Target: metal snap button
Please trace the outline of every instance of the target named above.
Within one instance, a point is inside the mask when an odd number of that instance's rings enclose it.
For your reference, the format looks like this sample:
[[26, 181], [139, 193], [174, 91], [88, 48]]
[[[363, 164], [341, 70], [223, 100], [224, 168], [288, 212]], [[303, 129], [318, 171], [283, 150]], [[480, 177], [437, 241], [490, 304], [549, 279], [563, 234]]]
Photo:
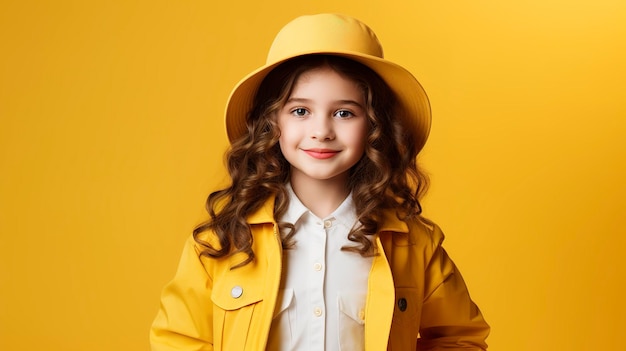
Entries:
[[243, 291], [242, 287], [238, 286], [236, 286], [231, 289], [231, 296], [234, 298], [238, 298], [242, 296], [243, 292]]

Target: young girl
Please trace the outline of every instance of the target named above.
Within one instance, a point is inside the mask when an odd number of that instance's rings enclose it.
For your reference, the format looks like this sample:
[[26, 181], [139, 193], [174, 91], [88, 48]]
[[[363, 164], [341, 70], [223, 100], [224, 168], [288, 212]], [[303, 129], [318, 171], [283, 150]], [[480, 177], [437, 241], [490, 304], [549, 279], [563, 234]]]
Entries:
[[444, 236], [436, 225], [422, 217], [419, 201], [427, 186], [427, 180], [416, 164], [416, 157], [426, 141], [430, 124], [430, 108], [423, 88], [407, 70], [383, 58], [382, 49], [373, 31], [356, 19], [332, 14], [299, 17], [280, 30], [271, 47], [266, 64], [243, 79], [232, 92], [226, 111], [226, 128], [231, 145], [226, 157], [231, 183], [227, 188], [213, 192], [206, 201], [210, 219], [196, 229], [186, 244], [176, 276], [163, 290], [160, 310], [151, 329], [152, 351], [182, 350], [484, 350], [489, 327], [470, 298], [463, 279], [441, 245]]

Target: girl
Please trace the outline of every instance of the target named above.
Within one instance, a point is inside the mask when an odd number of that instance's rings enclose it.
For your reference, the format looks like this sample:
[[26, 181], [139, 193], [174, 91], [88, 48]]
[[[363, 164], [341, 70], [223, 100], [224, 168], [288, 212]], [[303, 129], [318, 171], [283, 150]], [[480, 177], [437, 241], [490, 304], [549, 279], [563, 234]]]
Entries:
[[297, 18], [280, 30], [270, 50], [266, 64], [243, 79], [232, 92], [226, 110], [226, 127], [231, 146], [225, 157], [232, 184], [211, 194], [206, 202], [210, 220], [196, 228], [186, 244], [176, 276], [163, 290], [160, 310], [150, 332], [153, 351], [178, 350], [484, 350], [489, 327], [470, 298], [463, 279], [441, 245], [444, 237], [438, 226], [422, 217], [419, 201], [427, 186], [427, 180], [416, 164], [416, 157], [426, 141], [430, 124], [430, 109], [424, 89], [406, 69], [384, 59], [377, 37], [367, 26], [353, 18], [329, 13]]

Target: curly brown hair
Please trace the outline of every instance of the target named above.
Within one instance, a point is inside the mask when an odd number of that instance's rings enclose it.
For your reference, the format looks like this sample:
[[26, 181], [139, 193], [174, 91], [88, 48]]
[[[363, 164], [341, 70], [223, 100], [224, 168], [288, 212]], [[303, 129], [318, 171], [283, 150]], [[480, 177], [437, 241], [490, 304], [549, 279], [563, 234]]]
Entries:
[[[364, 155], [350, 171], [348, 187], [352, 193], [359, 225], [352, 229], [347, 238], [356, 245], [342, 248], [368, 257], [376, 253], [370, 238], [377, 233], [384, 210], [390, 209], [395, 210], [399, 218], [405, 220], [421, 216], [420, 199], [428, 188], [428, 177], [419, 168], [416, 161], [417, 153], [413, 134], [405, 128], [396, 108], [395, 96], [384, 80], [368, 67], [355, 61], [337, 56], [316, 54], [297, 57], [283, 63], [271, 71], [261, 83], [246, 121], [247, 133], [233, 142], [225, 155], [226, 166], [232, 183], [226, 188], [210, 193], [205, 206], [211, 218], [195, 228], [193, 234], [196, 241], [202, 248], [200, 255], [216, 258], [226, 257], [241, 251], [247, 255], [247, 259], [232, 268], [243, 266], [255, 258], [252, 248], [253, 237], [245, 218], [263, 206], [268, 198], [275, 195], [274, 218], [281, 218], [289, 206], [286, 185], [290, 178], [290, 166], [280, 151], [279, 141], [280, 131], [277, 124], [277, 112], [282, 108], [289, 97], [299, 77], [305, 72], [322, 67], [328, 67], [344, 77], [355, 81], [362, 89], [366, 102], [366, 111], [369, 124], [366, 146]], [[284, 249], [292, 246], [295, 229], [292, 223], [278, 223]], [[220, 245], [213, 245], [199, 236], [205, 232], [213, 232]]]

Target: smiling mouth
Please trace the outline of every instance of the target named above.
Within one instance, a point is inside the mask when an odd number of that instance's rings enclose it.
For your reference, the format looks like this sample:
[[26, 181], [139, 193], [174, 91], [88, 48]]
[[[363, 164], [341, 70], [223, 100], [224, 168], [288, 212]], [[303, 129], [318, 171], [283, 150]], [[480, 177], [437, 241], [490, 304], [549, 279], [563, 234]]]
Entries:
[[326, 149], [305, 149], [307, 150], [302, 150], [310, 156], [317, 159], [326, 159], [331, 158], [338, 154], [341, 151]]

